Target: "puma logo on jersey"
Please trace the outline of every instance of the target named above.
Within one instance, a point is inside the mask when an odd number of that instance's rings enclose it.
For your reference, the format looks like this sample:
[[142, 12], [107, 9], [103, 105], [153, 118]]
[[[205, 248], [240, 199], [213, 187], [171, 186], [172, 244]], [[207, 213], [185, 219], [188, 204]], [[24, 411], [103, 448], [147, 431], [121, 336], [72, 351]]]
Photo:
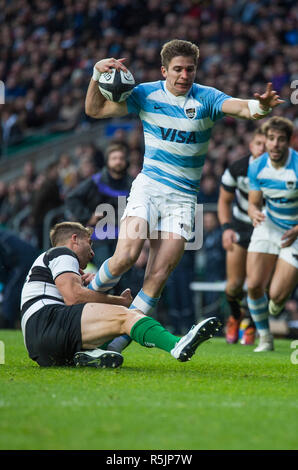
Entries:
[[191, 144], [197, 144], [196, 135], [195, 131], [191, 132], [183, 131], [175, 129], [170, 128], [166, 129], [167, 128], [160, 127], [162, 138], [164, 140], [165, 140], [173, 142]]

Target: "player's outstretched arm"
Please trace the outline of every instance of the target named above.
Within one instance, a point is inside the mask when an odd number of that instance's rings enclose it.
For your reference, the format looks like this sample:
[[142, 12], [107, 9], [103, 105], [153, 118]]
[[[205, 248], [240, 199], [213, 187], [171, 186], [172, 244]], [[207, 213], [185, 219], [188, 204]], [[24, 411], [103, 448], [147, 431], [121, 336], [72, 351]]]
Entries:
[[111, 71], [112, 68], [121, 69], [126, 72], [127, 68], [123, 64], [125, 58], [117, 60], [113, 58], [109, 58], [101, 60], [95, 64], [93, 75], [90, 81], [85, 101], [85, 111], [87, 115], [93, 118], [99, 119], [113, 117], [120, 117], [126, 115], [128, 112], [125, 101], [120, 103], [113, 102], [106, 99], [100, 92], [98, 85], [99, 74]]
[[222, 106], [222, 111], [227, 114], [231, 116], [246, 119], [260, 119], [264, 118], [267, 114], [271, 112], [273, 108], [284, 102], [284, 100], [281, 100], [279, 96], [276, 91], [272, 89], [272, 83], [268, 82], [266, 87], [266, 91], [262, 94], [254, 93], [256, 100], [246, 100], [233, 98], [225, 100]]

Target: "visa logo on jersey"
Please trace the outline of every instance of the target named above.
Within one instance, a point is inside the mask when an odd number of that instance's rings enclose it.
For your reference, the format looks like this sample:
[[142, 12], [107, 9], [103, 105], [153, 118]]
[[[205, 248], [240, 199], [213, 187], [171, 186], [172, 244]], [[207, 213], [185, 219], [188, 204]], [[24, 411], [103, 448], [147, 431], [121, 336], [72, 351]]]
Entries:
[[196, 137], [196, 133], [194, 131], [190, 132], [169, 128], [167, 129], [159, 126], [161, 133], [162, 139], [165, 140], [178, 143], [195, 144], [197, 143]]

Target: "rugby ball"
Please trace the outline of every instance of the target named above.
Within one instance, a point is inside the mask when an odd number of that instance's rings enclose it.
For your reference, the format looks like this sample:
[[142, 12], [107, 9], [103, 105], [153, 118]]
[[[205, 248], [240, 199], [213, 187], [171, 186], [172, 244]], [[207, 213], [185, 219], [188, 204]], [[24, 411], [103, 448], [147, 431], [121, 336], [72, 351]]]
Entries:
[[123, 70], [117, 71], [116, 69], [112, 69], [111, 72], [105, 72], [101, 74], [98, 83], [99, 89], [103, 96], [108, 100], [115, 102], [121, 102], [127, 99], [131, 93], [135, 85], [135, 81], [133, 76], [130, 71], [124, 72]]

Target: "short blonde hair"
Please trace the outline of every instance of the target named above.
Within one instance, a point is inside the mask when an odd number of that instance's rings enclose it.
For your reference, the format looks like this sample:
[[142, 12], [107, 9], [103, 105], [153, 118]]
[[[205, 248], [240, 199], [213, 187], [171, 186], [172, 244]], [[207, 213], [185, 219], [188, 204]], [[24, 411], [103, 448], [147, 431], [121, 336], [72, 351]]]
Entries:
[[85, 227], [78, 222], [62, 222], [57, 224], [50, 230], [50, 240], [53, 247], [57, 246], [62, 245], [70, 239], [73, 234], [76, 234], [80, 238], [91, 237], [93, 230], [91, 227]]
[[163, 45], [160, 55], [161, 55], [161, 62], [164, 67], [168, 69], [169, 64], [174, 57], [181, 56], [188, 57], [192, 57], [194, 62], [195, 66], [197, 66], [199, 55], [199, 48], [194, 44], [188, 41], [176, 39], [172, 39], [174, 40], [169, 41]]
[[251, 139], [252, 140], [257, 136], [265, 136], [265, 134], [264, 130], [262, 126], [261, 126], [257, 128], [253, 131]]

